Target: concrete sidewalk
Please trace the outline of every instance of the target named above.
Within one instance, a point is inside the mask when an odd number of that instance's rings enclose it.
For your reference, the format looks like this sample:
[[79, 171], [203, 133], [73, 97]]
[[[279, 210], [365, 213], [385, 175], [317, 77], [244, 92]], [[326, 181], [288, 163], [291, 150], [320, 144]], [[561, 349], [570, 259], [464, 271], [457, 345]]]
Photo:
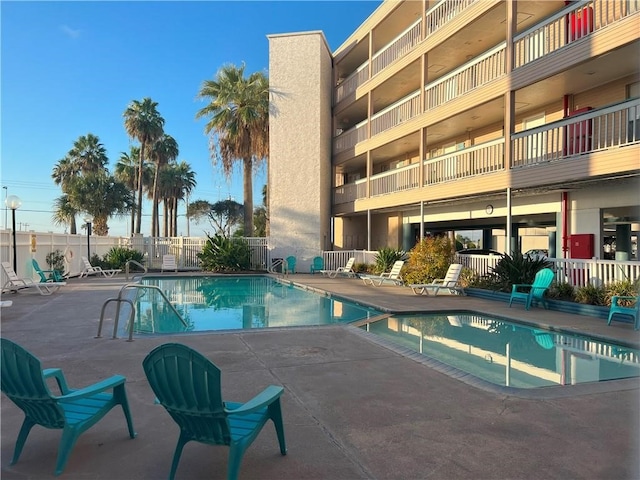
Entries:
[[[167, 479], [179, 429], [162, 407], [153, 404], [154, 397], [142, 370], [141, 361], [154, 346], [173, 341], [188, 344], [213, 360], [222, 369], [224, 398], [244, 402], [271, 383], [286, 387], [282, 398], [288, 456], [280, 456], [274, 427], [267, 425], [243, 458], [240, 478], [249, 479], [580, 479], [639, 479], [640, 387], [635, 381], [621, 390], [551, 399], [529, 399], [489, 392], [460, 382], [379, 345], [347, 326], [310, 327], [146, 338], [137, 336], [134, 342], [108, 338], [112, 322], [107, 323], [101, 339], [95, 339], [101, 307], [106, 299], [115, 297], [125, 278], [71, 279], [63, 291], [48, 297], [25, 293], [3, 295], [3, 300], [13, 299], [13, 306], [2, 310], [1, 335], [19, 343], [41, 359], [44, 368], [61, 367], [71, 387], [81, 387], [117, 373], [127, 376], [127, 392], [138, 437], [129, 440], [122, 412], [115, 409], [79, 439], [61, 479]], [[638, 344], [640, 335], [628, 324], [617, 323], [609, 328], [603, 320], [535, 309], [527, 313], [523, 308], [469, 297], [420, 297], [401, 287], [367, 287], [358, 279], [329, 279], [316, 275], [292, 275], [285, 279], [394, 311], [464, 309], [480, 311]], [[1, 475], [3, 479], [52, 479], [61, 432], [33, 427], [18, 464], [9, 466], [23, 415], [3, 394], [1, 408]], [[177, 473], [177, 479], [225, 479], [228, 449], [191, 443], [186, 446]]]

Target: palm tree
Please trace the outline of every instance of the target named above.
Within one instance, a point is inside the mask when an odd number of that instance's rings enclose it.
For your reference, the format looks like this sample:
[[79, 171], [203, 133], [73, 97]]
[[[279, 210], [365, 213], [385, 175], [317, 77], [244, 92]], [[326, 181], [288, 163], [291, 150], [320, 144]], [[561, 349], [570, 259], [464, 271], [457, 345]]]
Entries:
[[52, 221], [54, 225], [70, 225], [71, 234], [76, 234], [77, 230], [75, 220], [76, 215], [80, 213], [71, 203], [67, 194], [63, 194], [63, 195], [55, 199], [54, 206], [54, 212], [52, 216]]
[[[131, 146], [129, 154], [125, 152], [121, 152], [120, 158], [115, 167], [115, 178], [126, 185], [131, 190], [133, 201], [135, 205], [136, 196], [139, 158], [140, 148], [135, 146]], [[134, 233], [135, 223], [135, 210], [132, 208], [131, 217], [131, 222], [130, 231]]]
[[159, 236], [158, 207], [158, 181], [161, 170], [170, 162], [174, 162], [179, 153], [178, 145], [174, 138], [164, 133], [152, 146], [149, 157], [155, 162], [155, 171], [152, 192], [152, 213], [151, 236]]
[[160, 172], [159, 183], [159, 196], [163, 198], [164, 206], [164, 221], [163, 230], [165, 236], [177, 236], [178, 201], [183, 199], [188, 196], [196, 185], [195, 174], [187, 162], [182, 161], [179, 163], [171, 162]]
[[219, 160], [227, 178], [232, 174], [235, 161], [242, 160], [243, 168], [244, 209], [244, 231], [250, 234], [253, 230], [253, 199], [252, 182], [253, 168], [268, 156], [269, 83], [265, 74], [260, 72], [244, 77], [245, 64], [240, 66], [226, 65], [219, 71], [215, 80], [205, 80], [197, 97], [209, 100], [209, 104], [197, 112], [196, 118], [209, 117], [204, 131], [211, 136], [212, 157], [216, 164]]
[[[53, 168], [52, 177], [56, 185], [60, 185], [64, 194], [68, 190], [70, 181], [81, 174], [79, 168], [68, 156], [59, 161]], [[58, 217], [59, 223], [55, 224], [69, 224], [71, 234], [77, 234], [77, 227], [75, 217], [78, 212], [70, 212], [68, 208], [65, 207], [65, 212], [62, 216], [58, 216], [58, 211], [61, 210], [62, 205], [57, 199], [54, 206], [55, 209], [54, 218]], [[72, 213], [68, 219], [66, 215]]]
[[147, 149], [159, 138], [163, 135], [164, 120], [157, 110], [158, 103], [153, 101], [146, 96], [142, 101], [135, 100], [130, 103], [123, 115], [125, 119], [124, 123], [126, 131], [130, 138], [138, 140], [140, 143], [139, 167], [138, 171], [137, 192], [136, 224], [134, 233], [140, 233], [141, 228], [142, 210], [143, 167], [147, 154]]

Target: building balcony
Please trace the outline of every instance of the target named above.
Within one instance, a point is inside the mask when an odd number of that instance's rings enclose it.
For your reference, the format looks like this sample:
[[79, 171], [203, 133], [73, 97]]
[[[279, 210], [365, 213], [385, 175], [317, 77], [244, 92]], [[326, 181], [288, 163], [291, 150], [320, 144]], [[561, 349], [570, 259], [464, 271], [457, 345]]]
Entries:
[[[522, 168], [560, 162], [583, 155], [606, 151], [614, 154], [621, 148], [640, 144], [640, 99], [633, 99], [595, 110], [511, 135], [513, 161], [508, 166], [504, 153], [505, 142], [503, 137], [421, 162], [371, 176], [369, 180], [370, 197], [382, 196], [508, 170], [516, 171]], [[334, 204], [341, 204], [367, 198], [367, 179], [360, 179], [353, 183], [343, 185], [335, 188], [333, 198]], [[593, 175], [607, 174], [606, 168]], [[635, 167], [637, 171], [637, 148], [635, 154]], [[610, 174], [625, 174], [621, 170]], [[579, 178], [569, 178], [566, 180], [579, 180]]]

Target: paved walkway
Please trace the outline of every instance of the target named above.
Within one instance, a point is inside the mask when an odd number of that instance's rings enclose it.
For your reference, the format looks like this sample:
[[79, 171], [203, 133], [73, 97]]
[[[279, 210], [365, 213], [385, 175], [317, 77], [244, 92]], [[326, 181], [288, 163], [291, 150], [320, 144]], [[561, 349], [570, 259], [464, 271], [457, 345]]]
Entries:
[[[21, 344], [41, 359], [44, 367], [62, 367], [71, 386], [80, 387], [116, 373], [124, 374], [138, 438], [129, 440], [122, 411], [114, 410], [79, 439], [61, 479], [166, 479], [179, 431], [162, 407], [153, 405], [154, 397], [141, 369], [142, 358], [156, 345], [173, 340], [188, 344], [213, 360], [222, 369], [225, 398], [244, 402], [269, 384], [284, 385], [283, 408], [288, 455], [280, 457], [273, 427], [268, 424], [243, 458], [240, 479], [639, 479], [640, 384], [628, 381], [624, 388], [598, 393], [588, 392], [561, 398], [531, 399], [482, 390], [447, 376], [369, 340], [351, 327], [333, 326], [142, 338], [130, 343], [122, 339], [94, 338], [103, 301], [114, 296], [126, 279], [122, 277], [71, 279], [65, 290], [48, 297], [25, 293], [4, 295], [14, 306], [1, 310], [1, 335]], [[634, 344], [640, 343], [639, 333], [623, 322], [607, 327], [603, 320], [535, 309], [529, 312], [497, 302], [468, 297], [419, 297], [400, 287], [367, 287], [356, 279], [329, 279], [316, 275], [290, 275], [288, 280], [395, 311], [466, 309], [497, 314], [559, 328], [577, 330]], [[2, 395], [1, 414], [1, 479], [52, 479], [60, 433], [34, 426], [17, 465], [9, 465], [23, 414]], [[227, 449], [191, 443], [186, 446], [177, 474], [178, 479], [226, 479]]]

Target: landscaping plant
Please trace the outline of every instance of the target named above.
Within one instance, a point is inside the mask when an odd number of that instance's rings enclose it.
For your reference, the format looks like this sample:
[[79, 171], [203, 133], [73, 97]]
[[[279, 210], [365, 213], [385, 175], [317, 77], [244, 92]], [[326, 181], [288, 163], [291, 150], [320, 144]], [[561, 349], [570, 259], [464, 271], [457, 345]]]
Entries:
[[390, 271], [392, 267], [395, 262], [400, 260], [404, 260], [406, 256], [406, 252], [403, 250], [397, 250], [389, 247], [385, 247], [378, 250], [375, 259], [374, 273], [381, 274]]
[[63, 253], [59, 250], [54, 250], [46, 255], [45, 259], [48, 266], [50, 270], [57, 271], [62, 277], [65, 270], [65, 258]]
[[442, 236], [435, 237], [427, 237], [413, 247], [408, 254], [408, 259], [403, 268], [403, 278], [407, 284], [417, 284], [428, 283], [438, 278], [442, 278], [445, 276], [450, 264], [453, 263], [454, 255], [453, 243], [448, 237]]
[[228, 238], [221, 235], [217, 235], [211, 236], [207, 235], [208, 239], [204, 247], [202, 252], [198, 254], [201, 264], [202, 269], [206, 271], [223, 272], [250, 270], [250, 258], [251, 250], [246, 240], [239, 238]]
[[[91, 264], [95, 266], [100, 266], [104, 269], [124, 269], [127, 262], [133, 260], [143, 265], [144, 257], [142, 253], [137, 250], [125, 247], [112, 247], [107, 253], [102, 261], [96, 264], [92, 258]], [[139, 267], [135, 264], [131, 264], [131, 269], [134, 270]]]
[[537, 272], [544, 268], [553, 268], [553, 263], [545, 259], [526, 256], [519, 252], [515, 252], [510, 256], [505, 254], [495, 265], [487, 276], [488, 284], [490, 289], [506, 292], [511, 292], [513, 284], [532, 284]]

